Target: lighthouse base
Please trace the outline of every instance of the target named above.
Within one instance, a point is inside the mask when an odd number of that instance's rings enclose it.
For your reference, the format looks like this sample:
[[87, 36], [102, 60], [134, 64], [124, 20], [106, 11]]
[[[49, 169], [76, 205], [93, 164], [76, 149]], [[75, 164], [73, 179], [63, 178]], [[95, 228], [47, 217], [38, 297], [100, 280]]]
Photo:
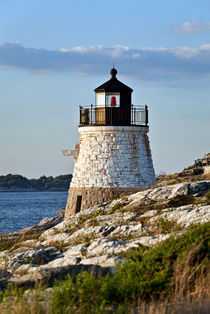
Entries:
[[144, 189], [143, 187], [113, 188], [76, 188], [72, 187], [69, 191], [68, 200], [66, 205], [65, 218], [65, 219], [69, 217], [70, 215], [75, 214], [86, 209], [94, 206], [95, 205], [103, 203], [111, 200], [114, 198], [121, 197], [119, 196], [135, 193]]
[[79, 127], [80, 137], [80, 141], [77, 150], [73, 175], [69, 191], [68, 201], [66, 207], [66, 219], [70, 215], [93, 206], [107, 201], [124, 194], [134, 193], [156, 183], [150, 148], [148, 135], [149, 127], [145, 126], [85, 126]]

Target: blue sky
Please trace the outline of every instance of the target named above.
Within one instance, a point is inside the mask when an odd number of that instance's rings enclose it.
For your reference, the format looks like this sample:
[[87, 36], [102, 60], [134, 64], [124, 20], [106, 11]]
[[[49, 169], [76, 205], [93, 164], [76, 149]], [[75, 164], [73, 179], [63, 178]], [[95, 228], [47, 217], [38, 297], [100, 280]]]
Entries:
[[94, 88], [109, 79], [109, 71], [114, 60], [118, 73], [118, 78], [134, 89], [133, 104], [148, 104], [149, 108], [151, 147], [156, 173], [180, 171], [209, 150], [210, 117], [210, 2], [190, 0], [163, 1], [118, 0], [105, 2], [92, 0], [86, 1], [56, 0], [0, 0], [0, 148], [0, 174], [17, 173], [30, 177], [38, 177], [42, 175], [58, 175], [72, 172], [73, 164], [71, 158], [63, 157], [60, 152], [62, 148], [72, 148], [78, 140], [77, 126], [78, 122], [78, 105], [87, 105], [94, 102]]

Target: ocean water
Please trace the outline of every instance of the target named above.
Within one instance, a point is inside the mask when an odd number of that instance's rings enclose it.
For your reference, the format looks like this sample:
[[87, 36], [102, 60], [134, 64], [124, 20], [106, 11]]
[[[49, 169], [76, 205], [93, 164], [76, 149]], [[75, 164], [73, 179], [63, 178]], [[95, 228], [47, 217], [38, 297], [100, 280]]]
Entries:
[[57, 212], [60, 208], [65, 207], [67, 199], [67, 192], [0, 192], [0, 234], [10, 232], [17, 231], [24, 228], [38, 223], [45, 217], [55, 217]]

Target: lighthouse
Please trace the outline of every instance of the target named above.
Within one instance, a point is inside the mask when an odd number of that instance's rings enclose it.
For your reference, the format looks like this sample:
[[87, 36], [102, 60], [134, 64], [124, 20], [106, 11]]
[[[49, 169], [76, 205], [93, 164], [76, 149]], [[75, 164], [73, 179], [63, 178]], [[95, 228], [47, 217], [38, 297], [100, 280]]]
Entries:
[[114, 197], [118, 197], [123, 194], [135, 193], [144, 187], [148, 187], [156, 183], [148, 135], [149, 130], [148, 121], [148, 105], [142, 106], [132, 104], [132, 89], [117, 79], [117, 70], [114, 68], [110, 70], [111, 78], [106, 82], [95, 89], [95, 104], [88, 106], [80, 106], [80, 120], [78, 129], [80, 136], [79, 144], [77, 144], [73, 150], [63, 150], [63, 155], [68, 156], [72, 156], [75, 162], [72, 181], [71, 180], [66, 207], [65, 218], [100, 203], [106, 202]]

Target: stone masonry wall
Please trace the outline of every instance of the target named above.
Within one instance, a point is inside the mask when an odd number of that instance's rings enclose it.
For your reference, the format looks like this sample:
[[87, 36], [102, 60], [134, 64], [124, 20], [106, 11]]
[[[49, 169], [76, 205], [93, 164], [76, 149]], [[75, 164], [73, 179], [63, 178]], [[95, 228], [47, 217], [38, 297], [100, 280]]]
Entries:
[[80, 137], [79, 154], [74, 167], [73, 177], [71, 187], [126, 187], [149, 186], [156, 182], [147, 133], [148, 131], [148, 127], [138, 127], [130, 126], [126, 127], [120, 126], [103, 126], [89, 127], [79, 127]]
[[[68, 200], [66, 209], [75, 207], [71, 191], [76, 189], [99, 188], [98, 193], [98, 200], [101, 188], [133, 188], [148, 187], [156, 182], [149, 143], [148, 135], [149, 127], [125, 126], [87, 126], [85, 127], [79, 127], [80, 136], [79, 151], [74, 167], [73, 178], [70, 187]], [[81, 211], [85, 205], [84, 196], [83, 198]], [[96, 204], [96, 198], [94, 202]]]
[[71, 214], [75, 214], [76, 212], [76, 208], [77, 198], [78, 196], [82, 196], [81, 210], [84, 210], [88, 208], [92, 207], [97, 204], [103, 203], [115, 198], [121, 197], [122, 195], [126, 195], [141, 191], [143, 188], [110, 188], [75, 188], [71, 187], [68, 198], [65, 214], [65, 218], [68, 218]]

